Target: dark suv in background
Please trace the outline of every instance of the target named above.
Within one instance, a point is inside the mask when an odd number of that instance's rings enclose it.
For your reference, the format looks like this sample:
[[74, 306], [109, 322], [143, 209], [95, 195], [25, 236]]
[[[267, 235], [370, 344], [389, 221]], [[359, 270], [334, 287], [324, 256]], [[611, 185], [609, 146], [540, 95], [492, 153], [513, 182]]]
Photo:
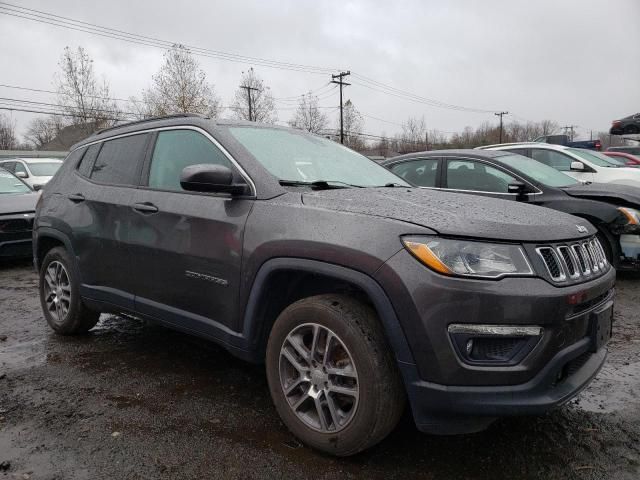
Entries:
[[40, 295], [45, 318], [56, 333], [73, 334], [89, 331], [96, 323], [100, 312], [125, 312], [212, 340], [244, 360], [264, 363], [272, 399], [285, 425], [308, 445], [338, 455], [352, 455], [380, 441], [395, 427], [407, 398], [417, 426], [427, 433], [462, 433], [481, 430], [500, 415], [537, 414], [568, 401], [589, 383], [604, 363], [611, 325], [615, 271], [610, 267], [591, 223], [567, 214], [498, 199], [413, 188], [391, 172], [335, 142], [299, 131], [250, 123], [215, 122], [195, 115], [139, 122], [102, 131], [75, 146], [58, 173], [45, 188], [37, 209], [34, 231], [35, 262], [40, 274]]

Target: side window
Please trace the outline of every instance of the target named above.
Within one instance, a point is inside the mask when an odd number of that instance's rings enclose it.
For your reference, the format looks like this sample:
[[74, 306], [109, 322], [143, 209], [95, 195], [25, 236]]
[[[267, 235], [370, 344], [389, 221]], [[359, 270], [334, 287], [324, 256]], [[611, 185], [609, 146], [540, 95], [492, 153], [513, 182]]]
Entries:
[[90, 173], [90, 178], [98, 182], [110, 184], [123, 185], [137, 185], [138, 169], [143, 160], [149, 138], [149, 134], [138, 134], [104, 142]]
[[435, 187], [437, 183], [438, 159], [418, 159], [420, 160], [409, 161], [398, 164], [391, 167], [391, 171], [405, 180], [410, 183], [422, 187]]
[[22, 173], [28, 176], [28, 172], [27, 172], [26, 168], [22, 162], [15, 162], [14, 171], [15, 174]]
[[183, 169], [188, 166], [198, 164], [215, 164], [224, 166], [233, 170], [233, 165], [225, 155], [208, 139], [200, 133], [192, 130], [171, 130], [159, 132], [153, 154], [149, 174], [148, 186], [154, 188], [165, 190], [181, 191], [180, 176]]
[[17, 162], [6, 162], [1, 164], [0, 163], [0, 167], [4, 168], [6, 170], [13, 173], [15, 170], [15, 163]]
[[514, 177], [498, 169], [480, 162], [469, 160], [449, 160], [447, 163], [447, 188], [452, 189], [466, 190], [499, 193], [508, 193], [508, 184], [518, 181]]
[[79, 174], [85, 177], [89, 177], [91, 173], [92, 168], [97, 157], [99, 151], [102, 144], [98, 142], [97, 144], [91, 145], [86, 151], [79, 164], [77, 168]]
[[531, 158], [547, 165], [559, 171], [570, 171], [570, 166], [573, 159], [562, 153], [551, 150], [541, 149], [532, 149]]

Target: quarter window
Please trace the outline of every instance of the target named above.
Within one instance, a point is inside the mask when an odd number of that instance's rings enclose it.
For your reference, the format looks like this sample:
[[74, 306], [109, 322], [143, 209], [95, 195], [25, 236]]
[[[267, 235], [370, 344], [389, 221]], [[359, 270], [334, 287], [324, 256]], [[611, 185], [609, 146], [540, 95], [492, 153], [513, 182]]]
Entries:
[[551, 150], [541, 149], [531, 149], [531, 158], [547, 165], [559, 171], [571, 171], [572, 158], [562, 153]]
[[449, 160], [447, 164], [447, 185], [449, 189], [453, 189], [499, 193], [508, 193], [508, 185], [517, 181], [514, 177], [498, 169], [480, 162], [468, 160]]
[[409, 183], [422, 187], [436, 187], [438, 159], [418, 159], [420, 160], [408, 161], [392, 166], [391, 169], [394, 173], [401, 177]]
[[157, 139], [150, 166], [148, 186], [156, 189], [179, 191], [183, 190], [180, 185], [180, 176], [183, 169], [188, 166], [198, 164], [212, 164], [224, 166], [233, 170], [232, 163], [210, 140], [200, 133], [192, 130], [171, 130], [159, 132]]
[[138, 169], [143, 160], [149, 136], [148, 134], [138, 134], [117, 139], [105, 141], [91, 170], [90, 178], [98, 182], [119, 185], [136, 185], [138, 178]]
[[83, 176], [88, 177], [91, 173], [91, 171], [99, 151], [102, 144], [98, 143], [90, 146], [86, 151], [86, 152], [77, 168], [79, 173]]

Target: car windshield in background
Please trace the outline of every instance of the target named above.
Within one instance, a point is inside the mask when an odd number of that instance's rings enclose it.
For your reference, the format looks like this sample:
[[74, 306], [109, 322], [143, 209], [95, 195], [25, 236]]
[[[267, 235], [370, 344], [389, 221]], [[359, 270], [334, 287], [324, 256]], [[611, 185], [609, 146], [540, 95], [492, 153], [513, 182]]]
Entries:
[[605, 155], [594, 152], [588, 151], [581, 149], [570, 148], [569, 151], [574, 154], [589, 162], [593, 163], [595, 165], [603, 167], [616, 168], [620, 166], [613, 162], [611, 158], [605, 156]]
[[333, 141], [302, 132], [265, 128], [243, 127], [230, 127], [229, 130], [236, 140], [254, 156], [270, 173], [282, 181], [306, 183], [321, 182], [334, 183], [346, 186], [371, 187], [389, 185], [410, 186], [404, 180], [367, 158]]
[[0, 171], [0, 194], [15, 194], [28, 193], [31, 191], [29, 187], [14, 176], [8, 172]]
[[499, 160], [510, 166], [517, 171], [529, 177], [543, 185], [553, 187], [566, 187], [576, 185], [580, 183], [572, 177], [561, 172], [549, 166], [537, 161], [521, 155], [499, 156]]
[[62, 164], [62, 162], [35, 162], [31, 163], [27, 162], [29, 169], [34, 176], [52, 176], [55, 174]]

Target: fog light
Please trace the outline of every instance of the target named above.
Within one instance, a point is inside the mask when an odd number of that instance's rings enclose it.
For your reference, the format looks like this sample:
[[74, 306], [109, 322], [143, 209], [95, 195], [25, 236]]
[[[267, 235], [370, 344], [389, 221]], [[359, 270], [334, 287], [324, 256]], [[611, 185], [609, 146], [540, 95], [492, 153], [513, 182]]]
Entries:
[[541, 338], [543, 331], [542, 327], [532, 326], [511, 326], [459, 324], [449, 325], [448, 330], [454, 348], [459, 357], [466, 363], [481, 365], [515, 365], [524, 359], [533, 349]]

